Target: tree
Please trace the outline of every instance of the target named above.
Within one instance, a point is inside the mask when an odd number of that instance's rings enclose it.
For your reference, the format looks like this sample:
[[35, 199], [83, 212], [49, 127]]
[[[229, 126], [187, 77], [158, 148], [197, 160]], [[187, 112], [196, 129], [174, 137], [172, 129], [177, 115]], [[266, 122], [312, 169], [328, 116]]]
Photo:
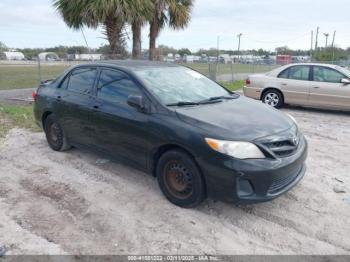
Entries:
[[68, 26], [77, 30], [85, 26], [93, 28], [97, 28], [99, 25], [103, 25], [104, 31], [111, 48], [111, 56], [114, 58], [121, 57], [125, 48], [124, 30], [125, 24], [128, 19], [131, 12], [134, 1], [122, 0], [73, 0], [75, 1], [67, 0], [54, 0], [54, 5], [60, 13]]
[[7, 46], [2, 42], [0, 40], [0, 52], [3, 52], [7, 50]]
[[153, 0], [153, 12], [152, 17], [150, 20], [150, 35], [149, 52], [150, 54], [149, 59], [153, 61], [156, 57], [156, 40], [161, 30], [168, 24], [171, 28], [176, 29], [184, 29], [188, 24], [190, 20], [191, 11], [193, 4], [194, 0]]
[[168, 55], [169, 53], [174, 54], [175, 54], [179, 51], [175, 49], [175, 48], [164, 45], [159, 45], [158, 48], [159, 51], [160, 49], [160, 53], [164, 55]]
[[277, 47], [275, 50], [277, 54], [282, 55], [292, 55], [292, 50], [290, 49], [286, 46], [281, 46], [283, 47]]
[[153, 8], [153, 4], [152, 0], [135, 0], [137, 1], [133, 1], [133, 7], [129, 15], [129, 22], [131, 25], [133, 36], [132, 58], [135, 59], [140, 59], [141, 57], [141, 31], [143, 26], [147, 21], [151, 19], [152, 15]]
[[190, 50], [187, 48], [183, 48], [179, 50], [178, 49], [178, 54], [181, 56], [187, 55], [191, 55], [192, 54]]

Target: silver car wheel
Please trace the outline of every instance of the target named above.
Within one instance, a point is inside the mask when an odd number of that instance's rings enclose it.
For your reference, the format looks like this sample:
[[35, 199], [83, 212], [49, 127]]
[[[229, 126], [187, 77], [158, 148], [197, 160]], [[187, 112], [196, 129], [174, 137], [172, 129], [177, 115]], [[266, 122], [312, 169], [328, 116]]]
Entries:
[[264, 99], [264, 103], [274, 107], [276, 107], [277, 104], [278, 106], [279, 100], [279, 96], [277, 94], [273, 93], [270, 93], [266, 94]]

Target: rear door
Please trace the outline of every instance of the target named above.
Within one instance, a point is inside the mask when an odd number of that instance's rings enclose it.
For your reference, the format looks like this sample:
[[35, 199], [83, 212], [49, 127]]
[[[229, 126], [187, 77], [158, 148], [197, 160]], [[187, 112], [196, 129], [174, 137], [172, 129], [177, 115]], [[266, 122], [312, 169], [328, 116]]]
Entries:
[[81, 67], [70, 72], [57, 90], [56, 98], [56, 107], [55, 111], [58, 115], [60, 122], [64, 129], [69, 140], [75, 143], [86, 145], [91, 144], [91, 124], [89, 120], [89, 116], [93, 99], [93, 94], [92, 96], [93, 89], [97, 76], [97, 67]]
[[309, 65], [299, 65], [295, 66], [292, 66], [288, 68], [281, 72], [278, 76], [278, 83], [280, 90], [282, 90], [285, 99], [285, 103], [297, 104], [304, 105], [308, 104], [310, 85], [311, 69]]
[[332, 68], [324, 66], [313, 66], [313, 78], [312, 85], [310, 91], [310, 104], [317, 106], [323, 106], [338, 109], [350, 109], [350, 85], [346, 85], [340, 82], [342, 81], [340, 80], [348, 78], [344, 74]]
[[150, 129], [149, 119], [150, 115], [138, 111], [127, 104], [128, 95], [139, 95], [145, 97], [139, 85], [131, 79], [123, 72], [114, 69], [102, 68], [96, 90], [96, 97], [91, 118], [93, 126], [93, 141], [101, 150], [131, 161], [135, 164], [145, 168], [147, 164], [147, 153], [150, 147], [148, 139], [148, 133]]

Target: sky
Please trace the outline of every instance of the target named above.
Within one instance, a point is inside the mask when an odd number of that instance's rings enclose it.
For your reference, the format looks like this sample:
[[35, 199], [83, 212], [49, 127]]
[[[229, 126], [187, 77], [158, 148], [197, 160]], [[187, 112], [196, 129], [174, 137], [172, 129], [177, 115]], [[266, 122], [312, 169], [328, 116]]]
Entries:
[[[350, 0], [226, 0], [195, 0], [191, 22], [185, 30], [177, 31], [166, 29], [162, 31], [158, 39], [158, 43], [178, 48], [188, 48], [195, 51], [201, 48], [216, 48], [219, 37], [220, 49], [236, 50], [238, 45], [237, 34], [242, 33], [241, 44], [241, 50], [264, 48], [262, 49], [273, 50], [277, 47], [286, 45], [293, 49], [310, 49], [311, 43], [311, 31], [320, 26], [319, 46], [325, 46], [325, 38], [324, 33], [330, 33], [328, 43], [332, 43], [333, 31], [337, 31], [335, 41], [336, 46], [345, 48], [350, 46]], [[67, 27], [58, 13], [52, 6], [52, 0], [0, 0], [0, 41], [13, 48], [36, 47], [50, 47], [60, 45], [85, 45], [81, 31], [75, 31]], [[95, 30], [84, 28], [89, 46], [94, 48], [106, 43], [101, 29]], [[142, 48], [148, 48], [148, 25], [143, 28], [142, 43]], [[132, 47], [129, 39], [128, 50]], [[131, 32], [128, 38], [132, 38]]]

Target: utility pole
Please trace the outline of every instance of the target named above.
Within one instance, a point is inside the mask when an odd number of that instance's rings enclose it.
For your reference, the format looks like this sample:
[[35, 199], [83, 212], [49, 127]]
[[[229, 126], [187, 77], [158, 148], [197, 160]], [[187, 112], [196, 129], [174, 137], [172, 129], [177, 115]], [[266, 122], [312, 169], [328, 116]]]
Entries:
[[332, 45], [332, 63], [334, 61], [335, 55], [335, 46], [334, 48], [335, 40], [336, 32], [335, 30], [333, 34]]
[[315, 54], [317, 54], [318, 48], [318, 38], [319, 32], [319, 28], [318, 26], [316, 32], [315, 47]]
[[237, 35], [238, 39], [238, 59], [240, 63], [240, 52], [241, 38], [243, 34], [241, 33]]
[[310, 59], [312, 62], [312, 58], [313, 54], [312, 55], [313, 51], [313, 29], [311, 32], [311, 42], [310, 55]]
[[324, 33], [325, 38], [326, 38], [325, 47], [326, 49], [328, 45], [328, 41], [329, 33]]

